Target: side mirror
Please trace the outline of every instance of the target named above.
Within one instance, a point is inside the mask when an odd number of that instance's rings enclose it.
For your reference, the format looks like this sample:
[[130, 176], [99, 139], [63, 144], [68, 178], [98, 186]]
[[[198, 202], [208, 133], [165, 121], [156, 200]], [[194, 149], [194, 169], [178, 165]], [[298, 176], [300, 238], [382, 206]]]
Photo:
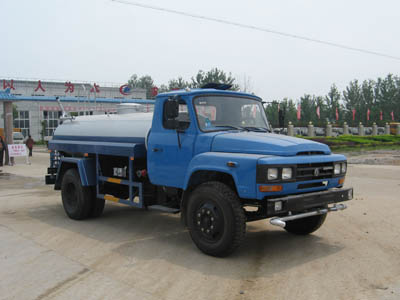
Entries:
[[179, 115], [179, 98], [175, 96], [174, 97], [167, 99], [165, 103], [164, 104], [164, 127], [168, 129], [178, 129], [179, 125], [179, 120], [178, 122], [177, 118]]
[[167, 100], [164, 107], [164, 111], [165, 117], [167, 120], [176, 119], [179, 115], [179, 100], [175, 98], [171, 98]]

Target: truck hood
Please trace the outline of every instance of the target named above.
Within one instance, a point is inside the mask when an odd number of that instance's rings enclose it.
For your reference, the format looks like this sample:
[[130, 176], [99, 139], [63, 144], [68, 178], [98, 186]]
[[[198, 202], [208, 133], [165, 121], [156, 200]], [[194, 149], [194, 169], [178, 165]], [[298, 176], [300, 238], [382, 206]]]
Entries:
[[331, 154], [330, 148], [327, 145], [304, 139], [270, 133], [252, 132], [225, 132], [219, 134], [214, 137], [211, 147], [211, 151], [218, 152], [243, 153], [285, 156], [293, 156], [303, 153], [315, 152], [315, 154]]

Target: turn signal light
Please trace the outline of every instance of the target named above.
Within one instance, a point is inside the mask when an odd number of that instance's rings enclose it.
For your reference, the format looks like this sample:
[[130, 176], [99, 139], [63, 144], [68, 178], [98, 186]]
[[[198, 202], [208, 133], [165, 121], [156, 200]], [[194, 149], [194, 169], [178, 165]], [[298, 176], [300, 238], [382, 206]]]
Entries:
[[338, 185], [343, 185], [345, 180], [344, 176], [343, 178], [340, 178], [338, 183], [340, 184]]
[[277, 192], [282, 191], [283, 188], [282, 185], [267, 185], [269, 186], [264, 185], [260, 185], [259, 187], [259, 191], [262, 192]]

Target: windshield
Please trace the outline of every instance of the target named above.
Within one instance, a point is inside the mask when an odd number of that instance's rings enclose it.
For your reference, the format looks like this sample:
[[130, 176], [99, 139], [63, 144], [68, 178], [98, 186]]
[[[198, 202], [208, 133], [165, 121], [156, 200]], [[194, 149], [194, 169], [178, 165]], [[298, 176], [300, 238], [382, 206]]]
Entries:
[[199, 126], [202, 131], [210, 131], [235, 129], [257, 131], [269, 131], [268, 123], [261, 102], [250, 98], [226, 96], [203, 96], [193, 99]]

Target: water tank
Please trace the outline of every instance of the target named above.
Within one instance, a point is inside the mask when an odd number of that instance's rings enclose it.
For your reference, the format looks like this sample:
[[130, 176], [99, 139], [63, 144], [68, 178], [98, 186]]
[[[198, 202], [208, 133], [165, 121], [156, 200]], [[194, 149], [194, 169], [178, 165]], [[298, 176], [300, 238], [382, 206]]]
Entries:
[[124, 104], [119, 104], [117, 107], [117, 113], [120, 114], [125, 114], [143, 112], [153, 112], [154, 110], [154, 104], [147, 104], [129, 103], [122, 103]]
[[145, 143], [149, 131], [152, 123], [153, 113], [148, 113], [111, 114], [107, 115], [81, 116], [71, 120], [65, 120], [55, 129], [53, 140], [95, 141], [113, 142], [134, 143]]

